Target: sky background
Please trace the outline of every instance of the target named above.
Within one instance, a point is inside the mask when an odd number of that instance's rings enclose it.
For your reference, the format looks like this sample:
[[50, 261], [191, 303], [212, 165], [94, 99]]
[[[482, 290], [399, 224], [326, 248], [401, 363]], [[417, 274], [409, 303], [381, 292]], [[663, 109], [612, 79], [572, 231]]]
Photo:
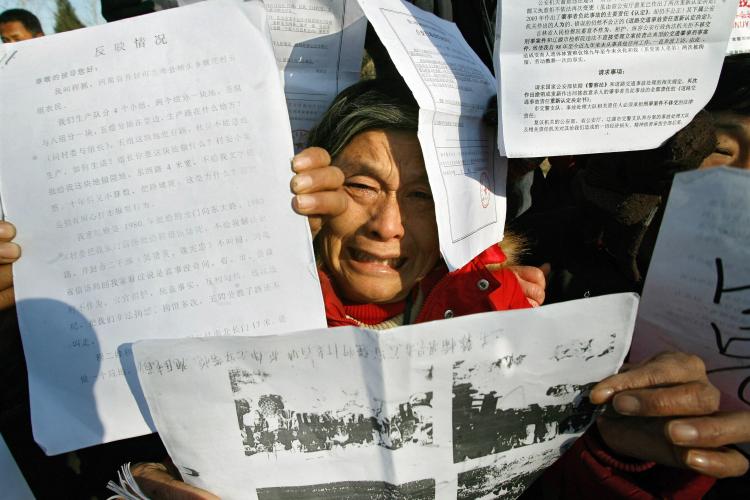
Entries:
[[[54, 28], [56, 8], [56, 4], [55, 0], [0, 0], [0, 11], [12, 8], [23, 8], [33, 13], [39, 18], [45, 34], [54, 34]], [[75, 10], [78, 17], [83, 24], [87, 26], [102, 24], [106, 22], [101, 15], [101, 9], [100, 0], [69, 0]]]

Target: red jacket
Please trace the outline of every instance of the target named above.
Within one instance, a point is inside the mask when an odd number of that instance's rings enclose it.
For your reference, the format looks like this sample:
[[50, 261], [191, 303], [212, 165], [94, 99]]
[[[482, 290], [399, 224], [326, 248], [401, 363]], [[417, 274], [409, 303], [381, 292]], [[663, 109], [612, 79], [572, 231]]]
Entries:
[[[593, 425], [534, 485], [527, 493], [531, 497], [585, 499], [618, 499], [647, 500], [663, 498], [690, 500], [700, 498], [712, 487], [714, 480], [706, 476], [644, 462], [618, 459], [608, 452], [596, 429]], [[493, 245], [465, 266], [451, 273], [442, 263], [419, 284], [425, 297], [423, 306], [416, 319], [417, 323], [489, 311], [528, 308], [529, 304], [514, 274], [502, 265], [507, 259], [499, 246]], [[357, 322], [346, 315], [342, 301], [338, 297], [330, 280], [324, 272], [319, 272], [329, 327], [346, 326], [357, 326]]]

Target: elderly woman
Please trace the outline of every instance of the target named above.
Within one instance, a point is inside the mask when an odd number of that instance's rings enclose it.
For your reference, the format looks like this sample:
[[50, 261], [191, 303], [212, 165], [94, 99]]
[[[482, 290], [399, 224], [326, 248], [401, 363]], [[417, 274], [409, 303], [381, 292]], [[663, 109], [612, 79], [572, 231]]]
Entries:
[[[382, 328], [485, 311], [529, 307], [515, 274], [508, 267], [503, 247], [492, 246], [460, 270], [449, 273], [440, 257], [434, 207], [417, 134], [418, 107], [402, 81], [371, 81], [359, 83], [340, 94], [310, 137], [310, 147], [293, 158], [293, 210], [308, 217], [315, 242], [329, 326], [354, 325]], [[723, 446], [750, 440], [750, 413], [718, 413], [718, 392], [707, 380], [703, 364], [697, 357], [671, 352], [600, 382], [591, 393], [593, 403], [611, 403], [612, 410], [533, 486], [530, 494], [549, 495], [553, 498], [639, 498], [669, 497], [698, 498], [710, 488], [714, 478], [743, 474], [748, 464], [739, 452]], [[141, 464], [134, 471], [142, 488], [154, 498], [216, 498], [211, 494], [177, 481], [162, 464]], [[683, 469], [672, 471], [656, 463]]]

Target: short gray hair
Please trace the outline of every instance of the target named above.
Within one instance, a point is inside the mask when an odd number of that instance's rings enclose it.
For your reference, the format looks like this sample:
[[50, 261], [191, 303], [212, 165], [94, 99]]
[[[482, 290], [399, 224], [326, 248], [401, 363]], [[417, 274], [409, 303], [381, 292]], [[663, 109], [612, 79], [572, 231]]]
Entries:
[[316, 146], [327, 150], [332, 158], [338, 155], [355, 136], [363, 132], [374, 129], [411, 131], [416, 133], [418, 126], [418, 106], [410, 90], [402, 79], [376, 79], [362, 81], [344, 90], [337, 96], [316, 127], [311, 130], [308, 139], [308, 147]]

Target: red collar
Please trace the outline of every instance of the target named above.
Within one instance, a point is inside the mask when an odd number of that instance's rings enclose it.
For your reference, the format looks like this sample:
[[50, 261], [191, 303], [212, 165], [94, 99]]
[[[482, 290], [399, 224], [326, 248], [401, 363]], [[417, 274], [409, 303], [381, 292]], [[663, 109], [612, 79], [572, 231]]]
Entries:
[[[322, 268], [318, 270], [322, 289], [327, 319], [330, 327], [351, 325], [358, 325], [357, 321], [371, 325], [378, 324], [403, 312], [405, 307], [405, 301], [389, 304], [344, 304], [337, 294], [330, 278]], [[441, 261], [419, 284], [421, 292], [426, 297], [433, 288], [448, 272], [446, 265]]]
[[403, 313], [405, 309], [406, 301], [402, 300], [394, 303], [382, 304], [344, 304], [345, 313], [350, 317], [366, 325], [376, 325]]

